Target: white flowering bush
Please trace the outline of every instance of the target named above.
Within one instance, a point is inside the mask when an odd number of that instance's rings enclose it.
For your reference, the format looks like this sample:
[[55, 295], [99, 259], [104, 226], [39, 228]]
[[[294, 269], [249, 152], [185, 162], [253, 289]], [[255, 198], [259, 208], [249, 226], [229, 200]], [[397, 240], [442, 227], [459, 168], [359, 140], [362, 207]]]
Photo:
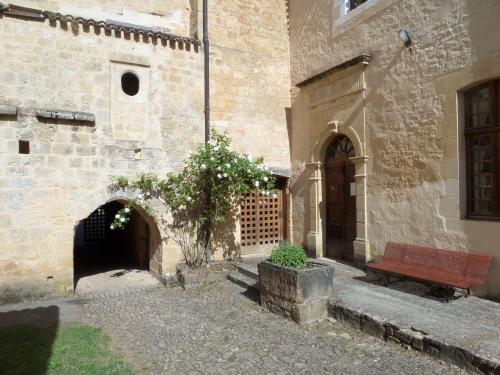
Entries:
[[130, 220], [131, 210], [140, 207], [151, 214], [155, 214], [151, 208], [151, 201], [155, 200], [167, 209], [171, 215], [171, 220], [167, 221], [161, 220], [161, 225], [166, 237], [174, 240], [180, 245], [187, 265], [193, 267], [199, 266], [203, 262], [205, 251], [210, 245], [215, 224], [224, 223], [227, 217], [236, 210], [243, 194], [260, 189], [262, 195], [274, 195], [274, 180], [268, 168], [264, 166], [262, 157], [254, 160], [249, 154], [242, 155], [230, 149], [230, 137], [213, 131], [211, 141], [187, 157], [183, 170], [179, 173], [171, 172], [164, 178], [149, 174], [140, 175], [136, 181], [130, 181], [124, 177], [118, 177], [114, 183], [120, 189], [132, 189], [136, 194], [136, 198], [130, 200], [124, 209], [119, 211], [111, 225], [111, 229], [123, 229]]

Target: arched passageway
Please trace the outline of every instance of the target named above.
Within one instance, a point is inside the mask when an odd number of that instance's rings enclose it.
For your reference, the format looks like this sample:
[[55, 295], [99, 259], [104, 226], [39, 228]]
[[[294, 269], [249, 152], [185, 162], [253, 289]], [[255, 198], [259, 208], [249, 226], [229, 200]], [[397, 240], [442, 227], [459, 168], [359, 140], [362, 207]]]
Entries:
[[326, 256], [332, 258], [352, 262], [354, 259], [354, 241], [356, 238], [356, 203], [355, 164], [349, 159], [355, 156], [355, 152], [353, 144], [347, 136], [340, 134], [332, 140], [327, 150], [325, 158], [325, 168], [326, 212]]
[[79, 280], [85, 277], [116, 270], [116, 276], [121, 276], [124, 272], [139, 271], [150, 271], [151, 259], [154, 253], [152, 237], [156, 237], [157, 228], [151, 228], [151, 226], [142, 214], [134, 210], [130, 221], [123, 230], [111, 230], [110, 226], [117, 212], [124, 207], [120, 201], [112, 201], [98, 208], [78, 224], [75, 231], [74, 248], [74, 287], [76, 288]]

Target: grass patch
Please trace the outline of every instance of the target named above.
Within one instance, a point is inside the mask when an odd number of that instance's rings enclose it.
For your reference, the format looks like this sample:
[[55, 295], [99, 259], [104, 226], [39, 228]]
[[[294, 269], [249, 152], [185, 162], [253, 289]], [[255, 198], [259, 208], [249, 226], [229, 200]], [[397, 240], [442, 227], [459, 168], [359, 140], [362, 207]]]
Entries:
[[109, 345], [110, 339], [99, 329], [88, 326], [83, 326], [60, 328], [56, 326], [41, 327], [29, 325], [31, 326], [20, 326], [0, 327], [0, 374], [7, 375], [36, 374], [57, 375], [77, 374], [94, 375], [122, 374], [126, 375], [133, 374], [132, 370], [126, 366], [121, 358], [112, 352]]

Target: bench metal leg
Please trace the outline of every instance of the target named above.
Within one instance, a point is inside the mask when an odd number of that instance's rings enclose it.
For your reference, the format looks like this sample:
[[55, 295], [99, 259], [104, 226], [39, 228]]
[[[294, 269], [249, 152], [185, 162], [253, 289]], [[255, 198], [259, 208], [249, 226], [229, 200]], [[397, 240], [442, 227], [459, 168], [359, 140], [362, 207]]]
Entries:
[[390, 275], [386, 273], [384, 275], [384, 285], [386, 288], [389, 284], [390, 280]]
[[466, 293], [465, 298], [468, 298], [471, 294], [470, 287], [468, 287], [467, 290], [467, 295]]

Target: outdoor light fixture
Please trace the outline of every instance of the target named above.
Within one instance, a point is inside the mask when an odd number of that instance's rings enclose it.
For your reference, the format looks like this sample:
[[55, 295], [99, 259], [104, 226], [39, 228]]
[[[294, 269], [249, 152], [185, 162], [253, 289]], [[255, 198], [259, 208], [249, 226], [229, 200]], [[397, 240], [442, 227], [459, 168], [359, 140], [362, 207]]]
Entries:
[[411, 34], [407, 29], [403, 28], [402, 27], [399, 31], [399, 37], [401, 41], [405, 44], [405, 47], [410, 47], [412, 44], [412, 39]]

